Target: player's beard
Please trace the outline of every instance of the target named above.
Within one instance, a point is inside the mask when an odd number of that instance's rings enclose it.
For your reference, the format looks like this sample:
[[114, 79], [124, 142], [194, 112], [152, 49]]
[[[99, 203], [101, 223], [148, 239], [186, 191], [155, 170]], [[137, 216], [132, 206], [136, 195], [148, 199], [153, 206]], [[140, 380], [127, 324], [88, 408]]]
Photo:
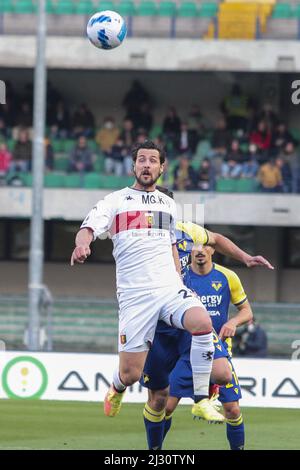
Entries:
[[139, 176], [137, 175], [135, 171], [134, 172], [134, 173], [136, 180], [139, 184], [140, 185], [145, 188], [148, 188], [156, 184], [161, 174], [160, 171], [156, 177], [151, 175], [149, 171], [150, 176], [149, 179], [145, 180], [142, 174]]

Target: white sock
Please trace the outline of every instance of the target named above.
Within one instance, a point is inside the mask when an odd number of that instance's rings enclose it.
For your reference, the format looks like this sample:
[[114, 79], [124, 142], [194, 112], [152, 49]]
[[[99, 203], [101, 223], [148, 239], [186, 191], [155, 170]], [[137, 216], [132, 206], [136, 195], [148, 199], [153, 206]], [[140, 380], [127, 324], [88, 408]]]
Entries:
[[122, 392], [125, 391], [126, 387], [122, 382], [121, 382], [119, 373], [119, 369], [117, 369], [114, 371], [113, 378], [113, 384], [115, 388], [118, 392]]
[[194, 396], [209, 397], [209, 384], [213, 361], [214, 351], [213, 340], [213, 336], [212, 332], [210, 333], [201, 335], [192, 335], [192, 339], [190, 355], [190, 359], [192, 370], [193, 376]]

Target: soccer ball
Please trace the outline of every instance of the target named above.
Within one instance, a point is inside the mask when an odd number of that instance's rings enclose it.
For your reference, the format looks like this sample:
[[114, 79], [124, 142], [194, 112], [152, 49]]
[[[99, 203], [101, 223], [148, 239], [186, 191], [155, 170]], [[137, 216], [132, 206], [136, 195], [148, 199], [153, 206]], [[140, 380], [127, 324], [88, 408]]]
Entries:
[[121, 45], [126, 36], [127, 32], [126, 24], [123, 18], [117, 13], [113, 11], [109, 10], [105, 10], [97, 13], [92, 16], [88, 22], [87, 27], [87, 35], [92, 44], [98, 48], [106, 50], [113, 49]]

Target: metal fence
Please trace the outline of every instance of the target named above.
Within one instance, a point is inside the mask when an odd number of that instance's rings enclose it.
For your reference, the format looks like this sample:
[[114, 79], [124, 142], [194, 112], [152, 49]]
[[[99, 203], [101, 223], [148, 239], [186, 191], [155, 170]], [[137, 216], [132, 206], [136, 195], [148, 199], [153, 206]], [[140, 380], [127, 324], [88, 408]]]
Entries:
[[[58, 351], [103, 352], [116, 352], [118, 339], [118, 306], [116, 301], [112, 299], [103, 300], [95, 299], [69, 298], [55, 298], [51, 310], [45, 309], [41, 321], [41, 349]], [[291, 357], [294, 351], [293, 344], [298, 340], [300, 345], [300, 305], [296, 304], [270, 303], [253, 303], [252, 305], [255, 316], [267, 334], [269, 356], [284, 357]], [[1, 296], [0, 301], [0, 340], [5, 343], [6, 350], [26, 350], [27, 328], [28, 300], [26, 296]]]

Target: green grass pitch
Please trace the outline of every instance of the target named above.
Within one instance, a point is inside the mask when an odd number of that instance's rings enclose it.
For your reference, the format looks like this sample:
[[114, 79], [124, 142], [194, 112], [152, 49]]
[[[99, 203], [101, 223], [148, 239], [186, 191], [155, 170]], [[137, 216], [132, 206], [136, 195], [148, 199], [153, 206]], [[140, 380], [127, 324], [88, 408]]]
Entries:
[[[89, 449], [124, 450], [147, 449], [142, 416], [143, 404], [124, 404], [120, 415], [115, 418], [108, 418], [103, 415], [102, 403], [20, 400], [0, 400], [1, 425], [0, 430], [0, 449], [73, 449]], [[246, 429], [246, 449], [300, 449], [300, 409], [243, 408], [243, 413]], [[174, 416], [172, 428], [166, 439], [164, 449], [168, 450], [209, 449], [227, 449], [226, 430], [225, 425], [211, 425], [191, 419], [191, 406], [180, 406]]]

